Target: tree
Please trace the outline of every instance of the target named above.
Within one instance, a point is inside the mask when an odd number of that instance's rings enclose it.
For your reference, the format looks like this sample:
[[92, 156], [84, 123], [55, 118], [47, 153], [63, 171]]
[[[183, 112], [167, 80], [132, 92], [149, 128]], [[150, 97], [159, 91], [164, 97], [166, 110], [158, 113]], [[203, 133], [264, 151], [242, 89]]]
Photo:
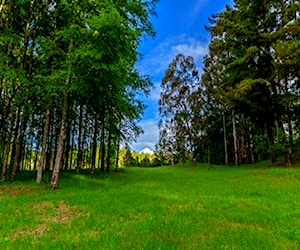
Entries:
[[[195, 63], [192, 57], [179, 54], [176, 57], [170, 65], [166, 72], [161, 84], [162, 89], [161, 96], [159, 103], [159, 111], [162, 118], [160, 125], [161, 132], [160, 136], [167, 136], [167, 138], [161, 138], [160, 147], [173, 144], [173, 153], [177, 154], [180, 160], [184, 160], [186, 156], [186, 152], [189, 152], [191, 162], [194, 162], [195, 140], [199, 131], [196, 131], [194, 125], [198, 115], [192, 105], [199, 102], [199, 78]], [[165, 153], [169, 151], [167, 148], [164, 148]], [[170, 143], [167, 142], [169, 136]]]
[[1, 178], [4, 182], [8, 174], [13, 179], [18, 170], [25, 166], [30, 168], [29, 155], [35, 155], [34, 167], [40, 158], [37, 177], [37, 183], [41, 182], [43, 169], [53, 168], [52, 183], [53, 190], [58, 187], [59, 172], [63, 169], [70, 169], [76, 160], [78, 169], [91, 165], [92, 170], [96, 167], [96, 153], [98, 144], [102, 148], [101, 161], [108, 171], [111, 166], [116, 146], [120, 141], [133, 140], [142, 130], [136, 126], [136, 121], [142, 114], [145, 105], [137, 99], [137, 94], [148, 94], [151, 84], [149, 77], [140, 75], [134, 68], [138, 57], [137, 48], [143, 36], [147, 35], [154, 36], [154, 30], [148, 18], [154, 14], [156, 0], [146, 1], [76, 1], [43, 1], [39, 2], [15, 0], [1, 2], [0, 33], [0, 55], [0, 154]]
[[124, 164], [124, 166], [129, 167], [134, 166], [134, 159], [129, 148], [126, 148], [126, 150], [125, 155], [123, 160]]
[[[295, 106], [296, 102], [292, 99], [300, 96], [295, 91], [298, 77], [284, 69], [284, 58], [280, 59], [280, 44], [290, 45], [298, 43], [299, 33], [296, 9], [300, 4], [296, 1], [287, 1], [279, 2], [275, 1], [263, 2], [255, 0], [250, 1], [236, 0], [234, 7], [227, 6], [223, 12], [212, 17], [210, 30], [212, 37], [209, 56], [205, 60], [204, 74], [202, 80], [206, 86], [210, 86], [209, 90], [213, 93], [215, 101], [221, 102], [222, 106], [227, 107], [232, 110], [232, 123], [233, 127], [235, 159], [242, 158], [241, 151], [238, 147], [245, 138], [237, 134], [236, 119], [240, 119], [242, 124], [246, 120], [251, 121], [251, 125], [245, 126], [248, 145], [246, 151], [251, 159], [251, 139], [258, 135], [264, 134], [266, 139], [266, 145], [268, 149], [272, 149], [276, 138], [277, 130], [284, 128], [284, 123], [289, 124], [286, 114], [290, 113], [283, 104], [282, 99], [291, 100], [290, 104]], [[271, 160], [276, 161], [276, 154], [269, 150]], [[293, 67], [299, 65], [292, 55]], [[296, 49], [286, 53], [293, 55], [298, 53]], [[278, 68], [279, 63], [282, 67]], [[284, 88], [285, 85], [290, 87]]]

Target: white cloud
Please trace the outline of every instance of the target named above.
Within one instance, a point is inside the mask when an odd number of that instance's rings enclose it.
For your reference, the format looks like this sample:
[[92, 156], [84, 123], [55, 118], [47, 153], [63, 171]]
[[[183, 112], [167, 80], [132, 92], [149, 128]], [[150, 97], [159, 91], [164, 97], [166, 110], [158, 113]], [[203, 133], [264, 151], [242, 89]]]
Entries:
[[[165, 71], [176, 55], [181, 53], [187, 56], [192, 56], [195, 60], [196, 64], [199, 65], [202, 59], [208, 52], [208, 42], [202, 42], [193, 37], [184, 34], [178, 36], [166, 39], [159, 43], [158, 45], [148, 52], [144, 53], [144, 57], [137, 65], [138, 71], [143, 75], [149, 75], [155, 80], [154, 87], [155, 87], [148, 98], [147, 102], [151, 102], [152, 110], [158, 103], [160, 96], [161, 89], [160, 86], [160, 82], [163, 77]], [[159, 137], [158, 122], [159, 118], [157, 113], [157, 115], [146, 120], [142, 120], [139, 124], [145, 132], [137, 140], [137, 142], [132, 144], [132, 149], [139, 151], [147, 147], [153, 150], [155, 145], [158, 141]]]
[[133, 150], [139, 151], [145, 148], [150, 148], [148, 149], [154, 150], [155, 145], [158, 141], [159, 136], [158, 125], [157, 120], [155, 119], [151, 120], [145, 120], [140, 122], [139, 125], [143, 128], [144, 132], [138, 139], [137, 142], [136, 142], [131, 145]]
[[191, 56], [197, 61], [207, 54], [208, 52], [207, 45], [204, 45], [194, 39], [191, 39], [191, 37], [187, 43], [178, 44], [171, 47], [174, 55], [176, 56], [177, 54], [181, 53], [187, 56]]
[[193, 5], [191, 13], [191, 17], [195, 18], [195, 16], [196, 18], [199, 14], [205, 7], [210, 1], [206, 0], [199, 0], [201, 1], [197, 0], [199, 1], [195, 1], [194, 5]]
[[155, 84], [154, 82], [154, 89], [152, 89], [152, 90], [149, 97], [148, 98], [149, 100], [153, 102], [158, 103], [158, 102], [160, 98], [161, 88], [160, 84], [161, 84], [160, 82], [156, 82]]
[[153, 49], [144, 55], [144, 58], [138, 63], [137, 67], [139, 71], [143, 74], [153, 76], [160, 75], [161, 78], [164, 72], [177, 54], [181, 53], [185, 55], [194, 57], [196, 62], [200, 62], [203, 56], [207, 55], [208, 49], [208, 44], [199, 41], [192, 37], [190, 37], [185, 34], [171, 38], [166, 39], [161, 42]]

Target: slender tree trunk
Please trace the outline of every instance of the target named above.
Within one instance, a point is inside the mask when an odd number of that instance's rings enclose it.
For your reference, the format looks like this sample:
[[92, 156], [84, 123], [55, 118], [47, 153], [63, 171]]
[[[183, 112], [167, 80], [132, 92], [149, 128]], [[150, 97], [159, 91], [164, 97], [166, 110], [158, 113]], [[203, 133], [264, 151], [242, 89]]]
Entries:
[[293, 138], [293, 131], [290, 116], [288, 113], [288, 128], [289, 136], [287, 142], [288, 147], [287, 151], [285, 155], [285, 163], [284, 161], [285, 166], [292, 166], [294, 163], [293, 156], [292, 158], [293, 146], [294, 143]]
[[[59, 173], [61, 165], [62, 156], [63, 156], [64, 147], [64, 143], [66, 136], [67, 119], [68, 101], [68, 90], [66, 90], [64, 96], [64, 100], [62, 112], [62, 117], [58, 142], [55, 159], [55, 162], [53, 170], [51, 185], [54, 190], [58, 188], [58, 183]], [[71, 76], [68, 76], [66, 82], [66, 86], [69, 87], [70, 77]]]
[[14, 140], [16, 130], [14, 130], [14, 126], [16, 118], [16, 112], [14, 112], [12, 113], [10, 131], [7, 137], [6, 138], [6, 143], [3, 152], [4, 158], [2, 168], [1, 181], [4, 182], [6, 181], [6, 177], [9, 165], [9, 159], [11, 151], [11, 145]]
[[94, 175], [94, 171], [96, 163], [97, 144], [97, 139], [98, 125], [98, 121], [97, 117], [98, 118], [97, 114], [95, 114], [94, 121], [94, 133], [93, 137], [92, 154], [92, 158], [91, 171], [91, 175]]
[[74, 133], [72, 129], [71, 134], [71, 152], [70, 157], [69, 170], [71, 170], [73, 165], [73, 156], [74, 142]]
[[[82, 147], [81, 145], [82, 153], [82, 161], [81, 166], [83, 170], [87, 164], [87, 159], [86, 155], [87, 157], [88, 145], [88, 141], [86, 140], [86, 136], [88, 128], [87, 129], [84, 125], [83, 129], [82, 140]], [[86, 113], [85, 116], [84, 121], [87, 121], [88, 120], [87, 115]]]
[[234, 148], [235, 161], [235, 165], [237, 166], [239, 165], [239, 161], [238, 146], [237, 134], [236, 129], [236, 124], [235, 113], [233, 109], [232, 112], [232, 116], [233, 132]]
[[11, 176], [10, 178], [12, 182], [13, 181], [15, 177], [16, 173], [19, 170], [21, 159], [22, 161], [23, 147], [24, 149], [23, 144], [24, 136], [26, 129], [29, 115], [28, 112], [27, 108], [25, 106], [24, 110], [21, 124], [20, 128], [19, 135], [16, 141], [16, 149], [13, 162]]
[[[265, 128], [267, 136], [268, 148], [270, 149], [274, 143], [274, 140], [272, 128], [268, 122], [265, 122]], [[275, 152], [271, 152], [270, 157], [270, 159], [272, 163], [276, 162], [277, 158], [277, 156]]]
[[243, 115], [244, 130], [246, 142], [247, 146], [246, 144], [247, 159], [247, 163], [251, 163], [255, 160], [254, 159], [251, 143], [251, 132], [250, 127], [247, 121]]
[[226, 125], [226, 121], [225, 112], [223, 112], [223, 127], [224, 143], [224, 147], [225, 161], [225, 165], [229, 165], [228, 160], [228, 156], [227, 141]]
[[[51, 185], [54, 190], [58, 188], [58, 183], [59, 173], [61, 165], [61, 162], [64, 150], [64, 144], [66, 136], [67, 124], [67, 120], [69, 97], [69, 93], [71, 78], [71, 72], [70, 74], [71, 68], [71, 63], [69, 67], [69, 72], [65, 82], [65, 88], [62, 111], [62, 116], [60, 130], [58, 142], [56, 155], [55, 159], [55, 163], [53, 171]], [[71, 51], [73, 47], [73, 40], [70, 40], [69, 45], [68, 52], [70, 57], [70, 55]]]
[[65, 144], [65, 151], [63, 159], [63, 168], [64, 170], [68, 169], [69, 160], [70, 144], [71, 134], [70, 136], [71, 130], [71, 126], [70, 121], [68, 121], [67, 132], [67, 134]]
[[77, 174], [80, 168], [81, 170], [82, 164], [82, 126], [83, 108], [80, 104], [79, 109], [79, 122], [78, 127], [79, 125], [78, 132], [78, 147], [77, 164], [76, 168]]
[[104, 119], [102, 119], [101, 124], [102, 125], [101, 130], [101, 146], [100, 144], [101, 150], [101, 171], [104, 171], [105, 169], [105, 130]]
[[5, 155], [2, 167], [2, 170], [1, 181], [4, 182], [6, 181], [6, 175], [8, 168], [8, 164], [9, 158], [11, 147], [11, 139], [7, 139], [7, 142], [5, 148], [6, 148], [5, 151]]
[[[50, 133], [49, 137], [50, 137], [48, 142], [46, 154], [46, 158], [45, 171], [50, 171], [51, 168], [52, 156], [53, 143], [56, 143], [53, 145], [57, 145], [55, 144], [57, 143], [52, 141], [56, 139], [55, 138], [54, 131], [56, 130], [54, 122], [52, 122], [50, 126], [50, 128], [49, 133]], [[50, 116], [50, 122], [51, 120], [51, 114]]]
[[50, 119], [51, 113], [50, 109], [47, 109], [46, 111], [45, 118], [45, 122], [43, 132], [42, 147], [41, 156], [37, 173], [36, 183], [41, 183], [42, 178], [42, 174], [44, 166], [46, 162], [46, 156], [47, 148], [46, 150], [47, 144], [47, 140], [49, 132], [50, 126]]
[[101, 149], [102, 151], [101, 146], [101, 141], [100, 139], [100, 144], [98, 152], [98, 168], [100, 168], [101, 164]]
[[119, 165], [119, 160], [120, 146], [120, 137], [118, 137], [117, 141], [117, 145], [116, 160], [116, 171], [118, 171]]
[[106, 164], [107, 166], [106, 171], [108, 172], [110, 171], [111, 159], [111, 146], [112, 138], [110, 128], [108, 131], [108, 138], [107, 151]]
[[52, 155], [51, 153], [52, 161], [52, 166], [51, 164], [52, 169], [54, 169], [55, 161], [56, 156], [57, 152], [58, 139], [60, 131], [60, 123], [59, 126], [57, 124], [54, 128], [54, 132], [53, 130], [54, 134], [53, 133], [54, 141], [53, 147], [54, 145], [54, 151]]

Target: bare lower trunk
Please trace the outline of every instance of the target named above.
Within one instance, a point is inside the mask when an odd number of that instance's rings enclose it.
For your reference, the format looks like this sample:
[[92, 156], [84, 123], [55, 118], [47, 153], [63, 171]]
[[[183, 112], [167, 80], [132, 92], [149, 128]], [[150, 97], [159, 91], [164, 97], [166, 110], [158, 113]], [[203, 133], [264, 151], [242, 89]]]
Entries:
[[12, 182], [14, 180], [16, 173], [19, 169], [20, 167], [20, 163], [22, 159], [23, 149], [23, 144], [24, 136], [28, 120], [28, 112], [26, 108], [25, 107], [23, 115], [22, 124], [21, 124], [18, 138], [16, 142], [16, 149], [15, 154], [13, 160], [12, 170], [10, 178]]
[[94, 173], [94, 171], [96, 163], [97, 144], [97, 140], [98, 124], [97, 115], [95, 115], [94, 126], [93, 144], [92, 151], [92, 158], [91, 175], [95, 174]]
[[116, 160], [116, 172], [118, 170], [119, 164], [119, 160], [120, 146], [120, 138], [118, 138], [117, 145]]
[[5, 144], [3, 152], [4, 160], [3, 159], [2, 171], [1, 180], [3, 183], [6, 179], [6, 175], [8, 170], [9, 162], [9, 158], [11, 150], [11, 143], [14, 139], [14, 125], [16, 117], [16, 113], [14, 112], [12, 115], [11, 121], [11, 125], [10, 132], [7, 136], [6, 138], [7, 138], [6, 144]]
[[234, 110], [232, 112], [232, 117], [233, 131], [234, 147], [235, 163], [236, 166], [240, 165], [239, 164], [238, 147], [237, 135], [236, 128], [236, 122]]
[[[58, 188], [58, 181], [61, 162], [64, 150], [64, 142], [66, 137], [67, 123], [68, 100], [68, 92], [66, 89], [64, 96], [64, 102], [62, 112], [62, 117], [58, 142], [56, 154], [54, 167], [53, 170], [51, 185], [54, 190]], [[70, 77], [69, 75], [66, 80], [67, 84], [65, 85], [69, 85]]]
[[108, 134], [109, 133], [108, 137], [107, 152], [106, 164], [107, 166], [106, 171], [108, 172], [110, 171], [111, 159], [111, 142], [112, 140], [111, 133], [109, 130]]
[[4, 182], [6, 181], [6, 176], [8, 165], [10, 151], [11, 145], [11, 139], [8, 139], [5, 147], [6, 148], [5, 153], [5, 157], [3, 162], [2, 169], [1, 181]]
[[77, 159], [76, 172], [78, 173], [82, 166], [82, 123], [83, 109], [81, 105], [80, 104], [79, 111], [79, 118], [78, 139], [78, 150]]
[[[265, 125], [265, 129], [267, 137], [268, 147], [269, 150], [274, 144], [274, 140], [272, 128], [269, 123], [268, 125], [266, 121]], [[271, 152], [269, 156], [270, 156], [270, 160], [272, 163], [276, 162], [277, 158], [277, 154], [275, 152]]]
[[[64, 150], [64, 144], [66, 136], [67, 130], [67, 116], [68, 112], [69, 94], [70, 84], [71, 78], [70, 74], [71, 68], [71, 64], [69, 67], [69, 73], [66, 79], [65, 83], [65, 87], [63, 103], [62, 112], [62, 116], [59, 135], [57, 149], [53, 171], [51, 185], [54, 190], [58, 188], [58, 183], [59, 173], [61, 165], [61, 162]], [[68, 51], [69, 55], [70, 55], [73, 45], [73, 40], [70, 40], [69, 45]]]
[[227, 141], [226, 125], [226, 120], [225, 113], [223, 113], [223, 129], [224, 143], [224, 147], [225, 161], [225, 165], [229, 165], [228, 162], [228, 156]]
[[[67, 123], [68, 124], [67, 129], [67, 134], [66, 138], [67, 138], [65, 141], [65, 150], [63, 160], [63, 168], [64, 170], [68, 169], [69, 161], [70, 144], [71, 134], [70, 135], [71, 131], [71, 125], [69, 119]], [[69, 104], [68, 105], [69, 107]]]
[[101, 171], [104, 171], [105, 169], [105, 129], [104, 120], [102, 117], [101, 126], [102, 124], [101, 129], [101, 146], [100, 144], [101, 150]]
[[50, 109], [47, 109], [46, 111], [46, 115], [45, 120], [43, 137], [42, 141], [42, 145], [41, 158], [40, 160], [38, 169], [37, 174], [36, 183], [41, 183], [42, 178], [42, 174], [43, 170], [46, 160], [46, 152], [47, 140], [49, 132], [50, 126]]
[[285, 156], [285, 160], [284, 165], [288, 167], [292, 166], [294, 164], [294, 160], [293, 159], [291, 150], [288, 150], [288, 151]]

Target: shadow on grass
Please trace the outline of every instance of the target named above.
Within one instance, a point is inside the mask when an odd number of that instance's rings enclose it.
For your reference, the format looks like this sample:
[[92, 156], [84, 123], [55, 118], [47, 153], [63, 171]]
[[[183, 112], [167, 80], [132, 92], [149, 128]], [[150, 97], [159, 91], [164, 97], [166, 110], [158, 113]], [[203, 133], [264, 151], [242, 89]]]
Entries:
[[[94, 173], [92, 176], [90, 169], [83, 169], [78, 173], [74, 170], [64, 170], [60, 172], [59, 181], [59, 188], [70, 188], [74, 186], [85, 188], [90, 186], [94, 187], [103, 185], [100, 183], [105, 180], [114, 179], [118, 179], [118, 176], [126, 174], [126, 171], [116, 172], [113, 169], [109, 172], [104, 172], [99, 169], [95, 169]], [[23, 170], [18, 172], [14, 182], [11, 182], [9, 179], [5, 182], [0, 182], [0, 189], [18, 187], [22, 188], [39, 189], [51, 189], [51, 185], [52, 171], [44, 171], [43, 174], [42, 182], [40, 185], [35, 183], [36, 179], [37, 171], [33, 170]]]

